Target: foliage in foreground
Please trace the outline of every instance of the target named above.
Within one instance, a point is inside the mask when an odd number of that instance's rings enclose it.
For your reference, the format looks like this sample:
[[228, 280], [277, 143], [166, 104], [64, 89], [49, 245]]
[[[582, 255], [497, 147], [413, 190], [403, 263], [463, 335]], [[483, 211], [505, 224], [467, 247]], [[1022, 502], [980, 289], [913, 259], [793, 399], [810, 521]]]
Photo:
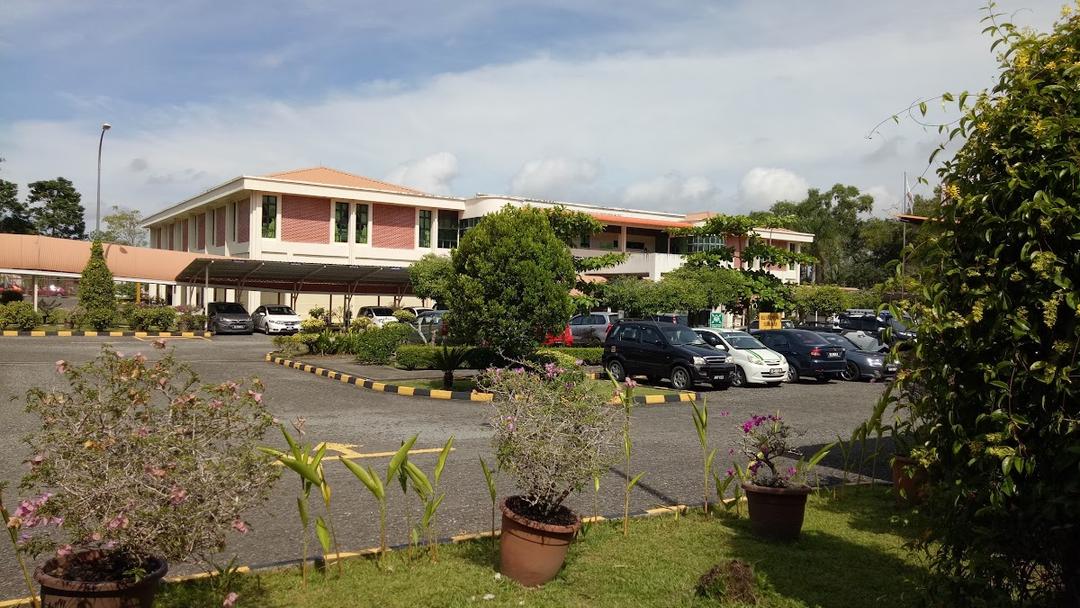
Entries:
[[1080, 394], [1077, 381], [1080, 376], [1080, 211], [1075, 193], [1080, 170], [1075, 145], [1080, 136], [1080, 18], [1068, 11], [1049, 34], [1034, 34], [997, 21], [999, 14], [986, 19], [1001, 55], [1001, 76], [992, 90], [975, 95], [943, 96], [944, 102], [956, 101], [964, 114], [948, 138], [966, 141], [940, 171], [945, 199], [933, 223], [935, 235], [924, 245], [919, 337], [911, 370], [902, 381], [920, 387], [922, 396], [912, 405], [931, 430], [925, 448], [932, 484], [925, 510], [933, 523], [921, 546], [932, 555], [934, 567], [942, 576], [930, 591], [941, 604], [1000, 606], [1080, 605]]

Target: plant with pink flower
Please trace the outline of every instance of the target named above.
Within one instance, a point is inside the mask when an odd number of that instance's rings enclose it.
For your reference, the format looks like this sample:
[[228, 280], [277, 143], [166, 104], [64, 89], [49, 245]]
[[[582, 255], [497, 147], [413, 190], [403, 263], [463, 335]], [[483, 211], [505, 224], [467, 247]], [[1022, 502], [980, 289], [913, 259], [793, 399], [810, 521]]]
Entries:
[[[781, 488], [804, 486], [807, 472], [825, 456], [834, 444], [827, 445], [808, 460], [804, 460], [802, 454], [791, 445], [795, 432], [791, 426], [784, 421], [781, 415], [777, 414], [754, 414], [740, 425], [741, 435], [739, 443], [740, 450], [747, 459], [745, 473], [739, 473], [743, 480], [758, 486]], [[781, 471], [780, 458], [795, 459], [795, 464]]]

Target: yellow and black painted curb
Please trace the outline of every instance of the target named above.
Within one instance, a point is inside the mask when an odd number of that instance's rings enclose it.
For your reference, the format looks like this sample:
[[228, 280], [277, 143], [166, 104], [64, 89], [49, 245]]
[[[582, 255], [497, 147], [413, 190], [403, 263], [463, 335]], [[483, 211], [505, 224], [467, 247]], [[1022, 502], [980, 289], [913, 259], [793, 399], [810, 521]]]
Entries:
[[126, 337], [149, 338], [161, 337], [210, 338], [213, 334], [208, 331], [185, 331], [163, 332], [133, 331], [93, 331], [71, 330], [4, 330], [0, 333], [0, 337]]
[[[490, 393], [471, 391], [453, 391], [394, 385], [319, 366], [283, 358], [270, 353], [264, 357], [267, 362], [299, 370], [371, 390], [408, 396], [447, 400], [460, 400], [480, 402], [490, 402], [494, 396]], [[703, 396], [699, 393], [684, 392], [677, 394], [635, 396], [634, 401], [638, 404], [656, 404], [686, 402], [701, 400]], [[611, 403], [620, 403], [617, 399]]]

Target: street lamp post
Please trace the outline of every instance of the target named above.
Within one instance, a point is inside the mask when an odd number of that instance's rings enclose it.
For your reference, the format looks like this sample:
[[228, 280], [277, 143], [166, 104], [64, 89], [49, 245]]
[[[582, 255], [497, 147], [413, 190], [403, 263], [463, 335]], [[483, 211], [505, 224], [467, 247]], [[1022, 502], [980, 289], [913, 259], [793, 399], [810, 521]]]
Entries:
[[97, 193], [95, 227], [95, 237], [100, 236], [101, 204], [101, 158], [104, 133], [112, 127], [109, 123], [103, 123], [101, 127], [101, 132], [99, 140], [99, 144], [97, 164]]

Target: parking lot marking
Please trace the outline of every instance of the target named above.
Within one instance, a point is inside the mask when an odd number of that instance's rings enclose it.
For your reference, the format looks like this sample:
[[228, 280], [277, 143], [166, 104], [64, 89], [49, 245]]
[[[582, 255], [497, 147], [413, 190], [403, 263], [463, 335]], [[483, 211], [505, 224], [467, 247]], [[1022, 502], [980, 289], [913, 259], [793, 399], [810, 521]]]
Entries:
[[[359, 446], [356, 444], [349, 444], [329, 442], [324, 442], [316, 445], [314, 449], [317, 450], [321, 448], [325, 445], [327, 452], [336, 452], [336, 454], [327, 455], [326, 459], [337, 460], [351, 460], [375, 458], [389, 458], [394, 456], [398, 452], [394, 451], [370, 452], [358, 452], [353, 449]], [[444, 448], [415, 448], [408, 451], [408, 455], [414, 455], [433, 454], [441, 452]], [[276, 466], [283, 466], [279, 460], [272, 463]], [[451, 452], [457, 449], [452, 447]]]

